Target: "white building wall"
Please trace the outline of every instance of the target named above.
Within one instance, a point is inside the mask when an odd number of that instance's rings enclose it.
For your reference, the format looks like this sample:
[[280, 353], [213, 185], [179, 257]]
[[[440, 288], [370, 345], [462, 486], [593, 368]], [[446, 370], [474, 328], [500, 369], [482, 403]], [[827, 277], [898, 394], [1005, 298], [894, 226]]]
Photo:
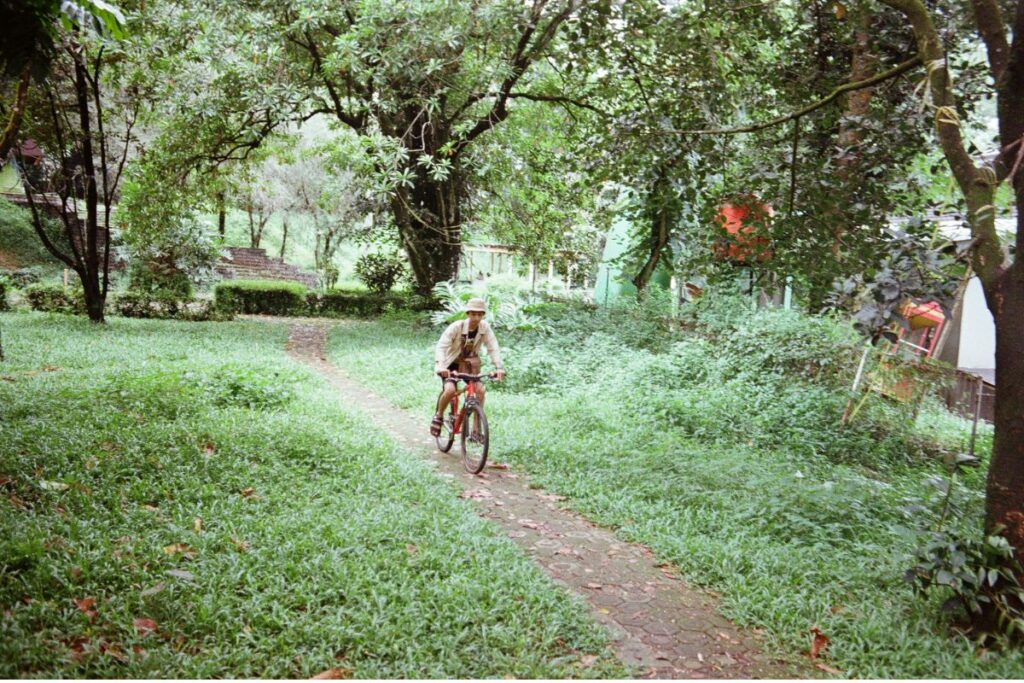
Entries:
[[968, 284], [964, 296], [961, 320], [958, 367], [965, 368], [986, 368], [990, 369], [995, 367], [995, 329], [994, 320], [986, 304], [981, 284], [977, 277], [973, 277]]

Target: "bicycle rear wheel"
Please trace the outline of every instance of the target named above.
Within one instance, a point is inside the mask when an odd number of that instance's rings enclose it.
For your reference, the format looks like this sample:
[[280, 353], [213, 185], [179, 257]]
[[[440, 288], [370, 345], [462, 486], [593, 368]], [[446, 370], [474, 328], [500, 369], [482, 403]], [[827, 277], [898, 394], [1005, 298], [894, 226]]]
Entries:
[[479, 404], [474, 403], [466, 406], [463, 416], [460, 444], [465, 468], [469, 473], [477, 474], [483, 469], [486, 463], [489, 447], [489, 432], [486, 417], [482, 408]]
[[437, 448], [442, 452], [446, 453], [450, 451], [455, 439], [454, 426], [456, 419], [454, 400], [448, 407], [446, 413], [443, 417], [443, 421], [439, 435], [435, 437]]

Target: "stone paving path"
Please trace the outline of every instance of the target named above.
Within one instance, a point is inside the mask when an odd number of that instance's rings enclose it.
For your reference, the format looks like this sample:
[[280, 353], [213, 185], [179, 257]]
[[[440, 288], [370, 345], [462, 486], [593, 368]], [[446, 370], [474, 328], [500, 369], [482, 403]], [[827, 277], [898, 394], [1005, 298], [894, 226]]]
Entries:
[[330, 324], [322, 321], [296, 322], [293, 318], [290, 337], [286, 347], [289, 354], [322, 374], [344, 396], [351, 399], [396, 440], [436, 464], [438, 473], [461, 486], [461, 497], [475, 501], [481, 515], [499, 525], [556, 583], [583, 596], [595, 616], [611, 634], [614, 650], [624, 664], [637, 667], [640, 676], [650, 678], [790, 678], [808, 675], [763, 655], [753, 634], [740, 629], [717, 613], [713, 597], [687, 586], [670, 566], [658, 564], [649, 549], [621, 541], [609, 530], [598, 527], [582, 517], [557, 505], [562, 498], [528, 486], [526, 475], [492, 463], [480, 476], [469, 475], [462, 466], [457, 443], [450, 454], [439, 453], [427, 431], [428, 416], [410, 415], [346, 376], [326, 360], [325, 341]]

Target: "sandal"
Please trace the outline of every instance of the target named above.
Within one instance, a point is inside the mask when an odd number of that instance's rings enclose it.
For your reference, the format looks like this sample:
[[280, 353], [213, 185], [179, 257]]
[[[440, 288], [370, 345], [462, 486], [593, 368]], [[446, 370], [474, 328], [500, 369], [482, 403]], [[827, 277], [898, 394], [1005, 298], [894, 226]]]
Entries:
[[435, 414], [430, 424], [430, 434], [435, 437], [439, 436], [441, 431], [442, 424], [443, 424], [441, 415]]

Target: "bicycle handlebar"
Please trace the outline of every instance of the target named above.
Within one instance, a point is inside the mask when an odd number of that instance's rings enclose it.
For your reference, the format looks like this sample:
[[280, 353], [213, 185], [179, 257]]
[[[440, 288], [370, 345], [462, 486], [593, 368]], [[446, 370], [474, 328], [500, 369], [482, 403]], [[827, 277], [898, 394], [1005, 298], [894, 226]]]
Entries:
[[486, 375], [475, 375], [460, 373], [454, 371], [450, 371], [447, 379], [453, 379], [457, 381], [461, 380], [465, 382], [482, 381], [489, 379], [493, 379], [497, 377], [497, 373], [490, 373]]

